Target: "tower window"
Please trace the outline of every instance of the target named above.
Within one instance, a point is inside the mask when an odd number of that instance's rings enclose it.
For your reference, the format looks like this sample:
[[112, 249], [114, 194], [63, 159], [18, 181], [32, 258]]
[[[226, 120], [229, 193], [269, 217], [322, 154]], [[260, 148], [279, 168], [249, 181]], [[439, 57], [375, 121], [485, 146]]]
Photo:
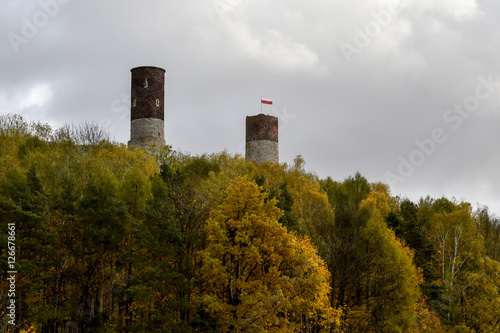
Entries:
[[133, 104], [132, 102], [134, 108], [136, 105], [136, 99], [133, 99]]
[[267, 123], [266, 124], [265, 122], [264, 127], [267, 128]]
[[159, 99], [156, 99], [156, 106], [160, 106], [160, 102]]
[[159, 131], [158, 133], [158, 137], [162, 136], [161, 135]]

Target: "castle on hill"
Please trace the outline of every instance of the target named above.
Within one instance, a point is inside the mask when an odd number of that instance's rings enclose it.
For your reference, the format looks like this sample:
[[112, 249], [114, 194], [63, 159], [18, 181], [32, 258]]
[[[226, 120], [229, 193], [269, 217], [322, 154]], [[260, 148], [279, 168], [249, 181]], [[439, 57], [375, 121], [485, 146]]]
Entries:
[[[146, 149], [152, 146], [161, 146], [165, 145], [164, 129], [164, 104], [165, 70], [159, 67], [147, 66], [142, 66], [131, 69], [131, 116], [130, 139], [128, 142], [128, 148], [133, 149], [139, 147]], [[264, 162], [279, 163], [278, 134], [278, 117], [261, 114], [246, 117], [246, 141], [245, 156], [247, 160], [260, 164]]]

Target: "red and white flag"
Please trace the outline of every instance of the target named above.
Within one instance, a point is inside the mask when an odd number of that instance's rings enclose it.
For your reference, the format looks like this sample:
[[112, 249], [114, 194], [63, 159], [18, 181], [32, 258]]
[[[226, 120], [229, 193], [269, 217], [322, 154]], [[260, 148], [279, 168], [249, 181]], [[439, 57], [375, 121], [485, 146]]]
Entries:
[[261, 104], [267, 104], [271, 105], [274, 103], [270, 100], [261, 98]]

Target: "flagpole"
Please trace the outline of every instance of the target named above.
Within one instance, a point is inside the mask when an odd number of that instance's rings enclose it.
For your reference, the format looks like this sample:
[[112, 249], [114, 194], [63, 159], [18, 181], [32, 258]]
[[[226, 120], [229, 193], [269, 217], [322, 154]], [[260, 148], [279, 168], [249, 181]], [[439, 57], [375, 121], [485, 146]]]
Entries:
[[261, 98], [261, 112], [260, 112], [262, 115], [262, 95]]

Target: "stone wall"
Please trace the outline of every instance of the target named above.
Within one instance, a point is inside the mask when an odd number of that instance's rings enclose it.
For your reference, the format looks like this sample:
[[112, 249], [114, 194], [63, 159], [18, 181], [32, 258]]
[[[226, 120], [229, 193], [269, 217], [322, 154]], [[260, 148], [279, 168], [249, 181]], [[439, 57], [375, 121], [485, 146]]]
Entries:
[[131, 138], [128, 144], [129, 148], [134, 148], [138, 146], [146, 147], [152, 144], [157, 145], [165, 145], [164, 134], [164, 121], [160, 119], [154, 118], [143, 118], [139, 119], [136, 119], [131, 122]]
[[158, 67], [144, 66], [131, 69], [131, 125], [130, 140], [127, 145], [131, 149], [138, 147], [147, 148], [152, 145], [159, 146], [165, 145], [164, 132], [164, 98], [165, 70]]
[[279, 163], [278, 136], [278, 118], [270, 115], [259, 114], [255, 116], [246, 116], [246, 150], [245, 155], [247, 160], [255, 162], [259, 164], [265, 161], [275, 163]]
[[256, 163], [260, 164], [266, 161], [273, 163], [279, 163], [279, 151], [278, 142], [267, 140], [255, 140], [253, 141], [248, 141], [246, 144], [246, 156], [245, 156], [248, 161], [252, 161]]

